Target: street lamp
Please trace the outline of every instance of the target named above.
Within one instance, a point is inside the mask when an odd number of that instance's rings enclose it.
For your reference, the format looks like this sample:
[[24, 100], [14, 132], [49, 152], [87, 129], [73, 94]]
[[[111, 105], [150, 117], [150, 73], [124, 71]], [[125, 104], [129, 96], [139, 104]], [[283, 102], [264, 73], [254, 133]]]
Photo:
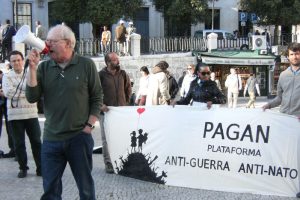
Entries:
[[212, 32], [214, 32], [214, 5], [215, 1], [219, 1], [217, 0], [210, 0], [212, 3]]
[[214, 32], [214, 0], [212, 0], [212, 32]]
[[15, 0], [14, 2], [15, 6], [14, 4], [15, 18], [16, 18], [15, 22], [15, 26], [18, 30], [18, 8], [17, 3], [18, 5], [18, 0]]

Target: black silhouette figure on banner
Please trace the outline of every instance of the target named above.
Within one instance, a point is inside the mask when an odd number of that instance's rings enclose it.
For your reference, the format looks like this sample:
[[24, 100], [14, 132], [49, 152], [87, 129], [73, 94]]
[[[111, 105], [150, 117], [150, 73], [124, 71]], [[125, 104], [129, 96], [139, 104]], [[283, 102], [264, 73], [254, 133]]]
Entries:
[[148, 163], [151, 158], [151, 153], [149, 153], [145, 155], [145, 158], [148, 157], [147, 160]]
[[122, 154], [119, 158], [121, 161], [123, 166], [125, 164], [125, 160], [124, 162], [123, 157]]
[[153, 167], [152, 170], [155, 171], [160, 167]]
[[[143, 129], [138, 129], [139, 135], [140, 136], [136, 137], [136, 132], [134, 131], [130, 132], [131, 140], [131, 153], [127, 152], [127, 158], [124, 159], [122, 154], [119, 157], [119, 161], [114, 161], [116, 170], [119, 175], [121, 175], [142, 180], [161, 184], [165, 184], [167, 182], [163, 179], [167, 177], [167, 172], [163, 171], [159, 172], [156, 171], [160, 168], [155, 166], [154, 162], [159, 158], [156, 154], [152, 160], [151, 153], [147, 153], [145, 156], [142, 152], [142, 147], [144, 143], [145, 145], [148, 138], [148, 133], [143, 133]], [[137, 138], [138, 139], [138, 152], [135, 151], [136, 143]]]
[[162, 179], [163, 177], [167, 177], [167, 173], [163, 171], [162, 170], [162, 174], [158, 177], [158, 179]]
[[114, 161], [116, 166], [116, 169], [119, 173], [120, 170], [118, 166], [117, 161]]
[[158, 158], [157, 154], [152, 161], [150, 161], [149, 165], [153, 165], [151, 164]]
[[141, 129], [137, 130], [139, 131], [139, 136], [137, 137], [138, 139], [138, 151], [141, 152], [142, 152], [142, 144], [145, 143], [146, 145], [147, 138], [148, 140], [147, 135], [149, 134], [145, 133], [143, 136], [142, 132], [143, 134], [143, 130]]
[[136, 142], [137, 142], [136, 132], [134, 131], [130, 134], [131, 136], [131, 148], [132, 146], [131, 151], [132, 153], [134, 151], [135, 153], [137, 144]]

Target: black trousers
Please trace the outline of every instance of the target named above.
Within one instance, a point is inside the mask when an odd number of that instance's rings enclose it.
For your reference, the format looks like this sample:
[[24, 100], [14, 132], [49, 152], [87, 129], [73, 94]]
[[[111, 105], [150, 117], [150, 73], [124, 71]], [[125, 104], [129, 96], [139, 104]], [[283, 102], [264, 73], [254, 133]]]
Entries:
[[6, 58], [8, 61], [8, 56], [7, 58], [8, 54], [12, 51], [12, 43], [10, 42], [6, 43], [2, 43], [2, 61], [4, 62]]
[[15, 150], [16, 156], [18, 157], [19, 169], [24, 170], [28, 169], [27, 162], [27, 155], [25, 143], [25, 130], [29, 139], [34, 159], [36, 164], [37, 170], [41, 170], [41, 132], [39, 123], [38, 118], [30, 118], [32, 119], [14, 120], [9, 121], [10, 124], [12, 128], [12, 131], [13, 139], [15, 143]]

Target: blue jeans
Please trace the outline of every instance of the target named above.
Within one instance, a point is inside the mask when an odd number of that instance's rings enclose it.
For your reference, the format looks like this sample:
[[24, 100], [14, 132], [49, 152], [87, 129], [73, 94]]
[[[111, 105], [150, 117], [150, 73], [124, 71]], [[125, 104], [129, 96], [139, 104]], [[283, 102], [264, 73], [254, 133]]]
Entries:
[[105, 118], [104, 114], [102, 114], [101, 113], [100, 118], [99, 122], [100, 120], [101, 131], [102, 147], [102, 152], [104, 160], [105, 166], [109, 165], [113, 165], [112, 164], [109, 151], [108, 150], [108, 146], [105, 132], [104, 125], [104, 118]]
[[41, 200], [61, 200], [62, 188], [62, 181], [61, 179], [67, 163], [68, 162], [79, 190], [80, 200], [95, 200], [95, 191], [94, 182], [91, 173], [93, 165], [92, 156], [94, 141], [91, 134], [88, 134], [83, 132], [65, 141], [44, 141], [42, 147], [42, 169], [43, 183], [44, 193], [41, 198]]

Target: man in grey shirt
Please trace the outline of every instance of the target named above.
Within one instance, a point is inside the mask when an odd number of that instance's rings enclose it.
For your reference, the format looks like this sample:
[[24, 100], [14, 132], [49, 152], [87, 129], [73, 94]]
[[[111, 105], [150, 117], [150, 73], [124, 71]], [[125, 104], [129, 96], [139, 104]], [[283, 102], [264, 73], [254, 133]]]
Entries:
[[280, 105], [280, 112], [291, 115], [295, 115], [300, 117], [300, 100], [299, 102], [300, 96], [300, 43], [292, 43], [288, 46], [287, 55], [290, 65], [285, 71], [283, 71], [280, 75], [277, 87], [277, 95], [274, 99], [263, 106], [263, 109], [270, 109]]
[[[281, 73], [279, 79], [277, 87], [277, 96], [270, 102], [263, 106], [263, 110], [272, 108], [280, 105], [280, 112], [283, 113], [297, 116], [300, 121], [300, 100], [299, 102], [300, 94], [300, 43], [291, 43], [287, 49], [287, 56], [291, 66]], [[296, 195], [297, 198], [300, 198], [300, 191]]]

